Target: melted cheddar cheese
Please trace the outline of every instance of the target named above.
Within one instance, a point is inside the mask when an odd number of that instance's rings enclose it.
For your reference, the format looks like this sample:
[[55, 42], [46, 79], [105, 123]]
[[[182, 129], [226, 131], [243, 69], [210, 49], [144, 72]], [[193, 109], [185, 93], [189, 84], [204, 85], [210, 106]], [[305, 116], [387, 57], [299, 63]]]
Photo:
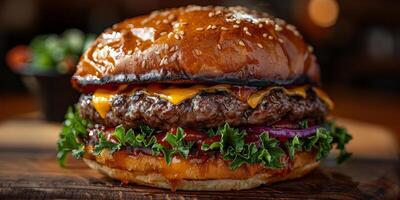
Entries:
[[110, 110], [111, 106], [110, 100], [116, 93], [112, 91], [101, 89], [99, 89], [95, 91], [92, 98], [92, 102], [91, 102], [93, 106], [102, 118], [104, 118], [108, 112]]
[[[158, 96], [166, 100], [175, 105], [177, 105], [184, 101], [184, 100], [189, 99], [195, 96], [199, 93], [204, 91], [210, 93], [221, 91], [231, 92], [231, 86], [226, 84], [221, 84], [208, 87], [203, 85], [196, 85], [189, 87], [185, 87], [173, 86], [165, 88], [160, 85], [156, 84], [152, 84], [144, 88], [143, 88], [146, 93], [151, 95]], [[276, 89], [282, 90], [286, 94], [292, 96], [299, 96], [303, 98], [307, 97], [306, 91], [310, 86], [305, 85], [291, 88], [287, 88], [276, 86], [256, 91], [250, 94], [247, 100], [248, 105], [253, 109], [257, 107], [265, 96], [269, 95], [270, 92]], [[96, 90], [94, 94], [93, 93], [92, 104], [103, 119], [109, 111], [111, 107], [110, 99], [121, 91], [127, 88], [126, 84], [117, 90], [113, 91], [101, 89]], [[320, 99], [327, 105], [329, 109], [333, 109], [333, 103], [330, 99], [326, 94], [326, 93], [316, 87], [312, 87], [313, 90]], [[137, 90], [141, 88], [137, 88], [132, 89], [131, 94]]]
[[208, 87], [207, 87], [203, 85], [195, 85], [191, 87], [183, 88], [185, 87], [172, 86], [164, 89], [158, 86], [151, 86], [146, 88], [146, 91], [152, 95], [155, 95], [160, 97], [166, 100], [175, 105], [176, 105], [187, 99], [189, 99], [195, 96], [200, 92], [204, 91], [210, 93], [216, 92], [219, 91], [225, 91], [229, 92], [230, 85], [224, 84], [218, 84], [220, 85], [216, 85]]
[[306, 90], [308, 86], [300, 86], [298, 87], [291, 88], [277, 87], [270, 87], [266, 89], [262, 90], [260, 90], [250, 95], [247, 101], [247, 102], [251, 108], [252, 107], [253, 109], [257, 107], [257, 106], [262, 100], [265, 96], [266, 96], [272, 91], [276, 89], [280, 89], [281, 90], [286, 94], [293, 96], [297, 95], [298, 96], [302, 96], [300, 97], [306, 98]]
[[169, 87], [165, 89], [159, 88], [153, 88], [149, 90], [147, 90], [151, 95], [155, 95], [160, 97], [170, 102], [175, 105], [176, 105], [187, 99], [191, 98], [198, 94], [201, 91], [207, 87], [200, 85], [194, 85], [194, 86], [186, 88], [185, 88], [174, 86]]
[[311, 88], [313, 89], [313, 90], [320, 99], [328, 106], [329, 110], [333, 110], [334, 106], [334, 103], [333, 102], [327, 94], [322, 90], [316, 87]]
[[92, 100], [91, 102], [93, 106], [102, 118], [105, 118], [106, 115], [109, 111], [111, 107], [110, 99], [119, 92], [127, 88], [127, 85], [121, 85], [117, 90], [113, 91], [112, 90], [100, 89], [96, 90], [92, 96]]

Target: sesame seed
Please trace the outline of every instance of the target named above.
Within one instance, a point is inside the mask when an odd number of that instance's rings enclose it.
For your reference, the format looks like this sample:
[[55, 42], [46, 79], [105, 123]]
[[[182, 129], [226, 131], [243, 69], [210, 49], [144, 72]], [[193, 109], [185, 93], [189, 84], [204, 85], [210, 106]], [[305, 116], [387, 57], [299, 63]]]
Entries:
[[177, 46], [172, 46], [169, 50], [169, 52], [171, 52], [175, 51], [176, 47]]
[[221, 27], [221, 30], [226, 31], [229, 29], [225, 27]]
[[166, 35], [168, 33], [166, 32], [162, 32], [161, 31], [160, 36]]
[[175, 39], [180, 40], [181, 38], [182, 37], [178, 34], [175, 34], [174, 37]]
[[249, 36], [253, 36], [252, 35], [250, 32], [246, 31], [245, 34]]
[[167, 19], [163, 19], [162, 22], [166, 24], [170, 23], [169, 22]]
[[292, 33], [296, 36], [300, 36], [300, 34], [297, 30], [296, 27], [290, 24], [288, 24], [284, 27], [287, 27], [285, 28], [289, 30], [293, 32]]
[[158, 25], [161, 23], [160, 19], [159, 21], [158, 19], [155, 24]]
[[219, 50], [223, 49], [222, 48], [220, 44], [217, 44], [218, 51]]
[[206, 29], [207, 30], [211, 29], [211, 25], [208, 25]]
[[291, 25], [292, 24], [287, 24], [286, 27], [288, 30], [292, 30], [292, 31], [296, 30], [295, 26]]
[[214, 13], [213, 12], [209, 12], [208, 15], [209, 17], [213, 17], [214, 15]]
[[221, 10], [217, 10], [215, 13], [215, 15], [220, 15], [222, 13]]
[[277, 24], [282, 25], [286, 24], [287, 23], [283, 20], [279, 18], [276, 18], [275, 21]]
[[226, 22], [234, 22], [235, 20], [231, 18], [225, 18]]
[[173, 36], [173, 32], [169, 32], [168, 34], [168, 38], [171, 38]]
[[278, 41], [281, 43], [285, 42], [280, 38], [278, 38]]
[[159, 51], [155, 51], [155, 54], [160, 55], [160, 52]]
[[182, 36], [184, 35], [184, 31], [182, 30], [178, 32], [180, 33], [179, 34]]
[[141, 64], [142, 68], [144, 68], [146, 63], [145, 64], [145, 60], [143, 60]]
[[196, 49], [194, 49], [195, 54], [199, 56], [203, 53], [199, 50], [197, 49]]
[[187, 25], [189, 23], [187, 22], [182, 22], [179, 24], [183, 25]]
[[186, 7], [185, 10], [187, 12], [198, 11], [203, 9], [203, 7], [194, 5], [190, 5]]
[[240, 26], [235, 24], [234, 26], [233, 24], [233, 28], [239, 28]]
[[160, 13], [160, 11], [158, 10], [156, 10], [152, 12], [151, 13], [152, 16], [159, 15]]
[[262, 35], [264, 38], [268, 37], [268, 34], [267, 33], [263, 33]]
[[261, 24], [258, 24], [258, 27], [261, 28], [263, 27], [263, 24], [259, 23]]
[[169, 49], [169, 45], [167, 44], [165, 44], [165, 49]]
[[244, 42], [241, 40], [238, 41], [239, 45], [244, 46], [245, 46]]
[[309, 52], [313, 52], [313, 47], [310, 45], [308, 45], [308, 50]]
[[282, 27], [277, 24], [275, 26], [275, 31], [279, 31], [278, 32], [283, 30]]
[[170, 62], [172, 62], [176, 61], [178, 55], [175, 53], [170, 57]]
[[161, 66], [165, 64], [168, 64], [167, 58], [165, 57], [164, 56], [161, 60], [159, 65]]
[[215, 6], [214, 9], [218, 11], [221, 11], [225, 9], [225, 7], [221, 6]]
[[265, 24], [268, 25], [269, 24], [273, 25], [276, 23], [274, 21], [268, 18], [265, 20]]
[[257, 42], [258, 47], [263, 48], [262, 44], [258, 43]]
[[216, 29], [218, 27], [216, 25], [212, 25], [211, 28], [212, 29]]
[[195, 29], [197, 30], [195, 31], [201, 31], [205, 30], [201, 27], [199, 27]]
[[236, 20], [235, 22], [236, 24], [240, 24], [241, 22], [241, 20]]
[[272, 36], [268, 36], [268, 39], [273, 40], [273, 37]]
[[248, 31], [248, 27], [244, 27], [243, 29], [244, 31]]

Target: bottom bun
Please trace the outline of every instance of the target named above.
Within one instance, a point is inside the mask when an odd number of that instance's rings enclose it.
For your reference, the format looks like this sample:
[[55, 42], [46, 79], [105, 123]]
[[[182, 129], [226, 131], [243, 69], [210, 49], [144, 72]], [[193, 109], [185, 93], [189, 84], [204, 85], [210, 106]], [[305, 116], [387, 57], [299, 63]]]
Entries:
[[[171, 177], [171, 173], [176, 173], [176, 171], [171, 171], [167, 168], [176, 168], [172, 162], [170, 165], [160, 164], [163, 160], [153, 156], [148, 155], [126, 156], [122, 159], [117, 160], [113, 155], [103, 151], [99, 156], [87, 156], [83, 159], [88, 166], [110, 177], [121, 181], [125, 183], [133, 183], [160, 188], [175, 190], [208, 191], [219, 191], [240, 190], [254, 188], [263, 184], [267, 184], [301, 177], [307, 174], [320, 165], [315, 159], [315, 154], [304, 152], [297, 153], [289, 168], [283, 169], [272, 169], [263, 167], [259, 164], [245, 165], [233, 171], [229, 169], [229, 163], [220, 159], [216, 162], [195, 163], [184, 160], [185, 165], [179, 167], [178, 171], [182, 174], [186, 173], [193, 176], [184, 175], [185, 177], [172, 178], [177, 176], [176, 174]], [[202, 168], [212, 168], [217, 167], [224, 170], [211, 175], [202, 169], [203, 178], [198, 176], [192, 165], [203, 165]], [[247, 171], [247, 176], [243, 176], [243, 171]], [[214, 175], [213, 179], [203, 179]], [[228, 173], [224, 171], [230, 170]], [[139, 160], [137, 157], [141, 157]]]

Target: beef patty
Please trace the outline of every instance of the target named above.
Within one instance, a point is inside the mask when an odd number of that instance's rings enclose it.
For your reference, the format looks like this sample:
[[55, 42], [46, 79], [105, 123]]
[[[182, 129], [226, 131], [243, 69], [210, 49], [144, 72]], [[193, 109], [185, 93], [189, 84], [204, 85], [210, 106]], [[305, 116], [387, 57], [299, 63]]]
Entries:
[[273, 90], [270, 94], [266, 96], [255, 109], [251, 108], [247, 103], [240, 100], [228, 92], [208, 93], [200, 93], [193, 97], [175, 105], [166, 100], [159, 97], [150, 95], [142, 91], [137, 91], [130, 94], [122, 94], [116, 95], [110, 100], [111, 104], [111, 109], [106, 115], [104, 119], [100, 116], [91, 103], [92, 95], [88, 94], [83, 94], [80, 98], [78, 105], [82, 117], [107, 127], [114, 127], [121, 124], [130, 128], [135, 128], [142, 124], [146, 124], [153, 128], [157, 128], [165, 130], [175, 127], [192, 128], [200, 127], [205, 128], [212, 128], [220, 126], [227, 122], [233, 126], [240, 126], [266, 124], [267, 125], [282, 119], [289, 120], [300, 120], [306, 118], [316, 118], [321, 119], [329, 112], [328, 108], [320, 98], [310, 89], [307, 93], [307, 98], [303, 98], [299, 96], [290, 96], [279, 90]]

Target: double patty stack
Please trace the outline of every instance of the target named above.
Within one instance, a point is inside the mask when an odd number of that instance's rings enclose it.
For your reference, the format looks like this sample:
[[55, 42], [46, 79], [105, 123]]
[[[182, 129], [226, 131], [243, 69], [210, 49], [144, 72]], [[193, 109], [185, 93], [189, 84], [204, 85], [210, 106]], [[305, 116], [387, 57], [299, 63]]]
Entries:
[[305, 43], [295, 27], [269, 15], [239, 7], [209, 7], [189, 6], [153, 12], [149, 15], [125, 20], [102, 33], [82, 57], [72, 81], [74, 87], [83, 93], [75, 109], [69, 110], [58, 144], [60, 162], [70, 151], [77, 158], [83, 158], [89, 166], [124, 182], [130, 182], [164, 188], [190, 190], [234, 190], [251, 188], [259, 185], [303, 176], [319, 165], [318, 160], [326, 156], [335, 144], [340, 151], [338, 159], [342, 160], [350, 156], [343, 147], [351, 138], [345, 131], [326, 121], [325, 117], [333, 107], [332, 101], [319, 87], [319, 69], [310, 47]]

